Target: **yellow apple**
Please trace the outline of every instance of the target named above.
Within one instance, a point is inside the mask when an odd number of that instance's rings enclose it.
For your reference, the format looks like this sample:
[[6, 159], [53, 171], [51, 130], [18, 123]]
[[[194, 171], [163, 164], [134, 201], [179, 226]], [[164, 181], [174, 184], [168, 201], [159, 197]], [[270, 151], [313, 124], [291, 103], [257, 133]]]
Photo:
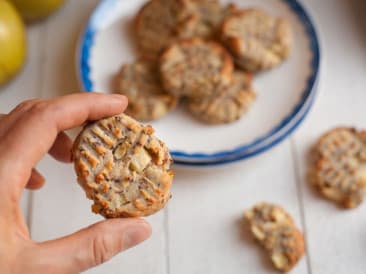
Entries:
[[15, 8], [9, 1], [5, 0], [0, 0], [0, 85], [5, 83], [17, 73], [21, 68], [24, 62], [26, 53], [26, 41], [24, 27], [23, 23], [20, 16]]
[[65, 0], [11, 0], [15, 5], [20, 12], [23, 17], [26, 21], [33, 21], [42, 19], [46, 17], [61, 7]]

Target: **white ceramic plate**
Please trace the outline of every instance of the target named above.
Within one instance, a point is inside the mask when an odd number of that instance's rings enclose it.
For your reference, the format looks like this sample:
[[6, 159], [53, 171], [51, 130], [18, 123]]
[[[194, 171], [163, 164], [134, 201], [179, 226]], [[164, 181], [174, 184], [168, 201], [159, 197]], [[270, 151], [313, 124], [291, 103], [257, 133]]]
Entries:
[[[269, 149], [289, 136], [292, 131], [301, 123], [311, 106], [315, 95], [315, 88], [319, 65], [320, 56], [317, 35], [311, 20], [301, 5], [295, 0], [222, 0], [223, 4], [231, 2], [243, 7], [259, 7], [274, 15], [286, 17], [290, 22], [294, 33], [294, 42], [292, 54], [288, 60], [279, 67], [255, 77], [254, 84], [258, 94], [257, 100], [247, 115], [237, 122], [226, 125], [214, 126], [202, 124], [194, 119], [182, 109], [178, 109], [160, 120], [151, 123], [156, 130], [158, 136], [167, 143], [176, 162], [184, 164], [205, 165], [219, 164], [247, 158]], [[98, 6], [90, 18], [82, 37], [78, 53], [78, 64], [79, 78], [84, 91], [113, 92], [113, 80], [122, 64], [133, 61], [137, 56], [129, 34], [131, 23], [136, 13], [146, 0], [123, 1], [119, 0], [104, 0]]]

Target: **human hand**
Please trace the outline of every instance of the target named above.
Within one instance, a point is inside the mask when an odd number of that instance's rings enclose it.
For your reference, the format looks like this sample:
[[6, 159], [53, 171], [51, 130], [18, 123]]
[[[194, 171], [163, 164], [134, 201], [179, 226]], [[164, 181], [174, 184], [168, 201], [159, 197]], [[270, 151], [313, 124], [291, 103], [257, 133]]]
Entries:
[[148, 238], [151, 232], [150, 226], [141, 219], [113, 219], [102, 221], [66, 237], [41, 243], [37, 243], [31, 240], [30, 236], [19, 206], [20, 198], [24, 188], [39, 189], [44, 183], [44, 179], [40, 173], [34, 169], [36, 165], [46, 153], [50, 153], [56, 160], [70, 163], [72, 142], [63, 131], [82, 125], [86, 120], [96, 120], [121, 113], [126, 108], [127, 100], [124, 96], [118, 95], [86, 94], [75, 94], [48, 100], [38, 99], [27, 101], [19, 105], [7, 115], [0, 116], [0, 242], [0, 265], [1, 273], [25, 273], [29, 274], [56, 273], [69, 274], [78, 273], [106, 261], [121, 251], [133, 246]]

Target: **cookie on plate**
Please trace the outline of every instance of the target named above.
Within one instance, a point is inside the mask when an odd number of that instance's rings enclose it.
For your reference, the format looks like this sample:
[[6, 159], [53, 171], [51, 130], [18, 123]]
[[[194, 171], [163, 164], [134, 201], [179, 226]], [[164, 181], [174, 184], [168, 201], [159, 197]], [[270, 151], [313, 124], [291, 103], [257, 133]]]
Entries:
[[149, 121], [158, 119], [166, 115], [170, 111], [176, 107], [177, 103], [176, 97], [170, 94], [165, 92], [160, 81], [160, 77], [158, 67], [154, 65], [151, 61], [141, 59], [132, 64], [127, 64], [123, 66], [119, 74], [118, 79], [119, 84], [118, 88], [120, 92], [128, 97], [129, 103], [125, 113], [140, 121]]
[[186, 28], [192, 27], [190, 21], [192, 20], [190, 15], [187, 10], [185, 1], [179, 0], [150, 0], [142, 7], [137, 16], [135, 21], [136, 33], [136, 40], [140, 49], [144, 55], [155, 56], [161, 53], [163, 49], [175, 41], [180, 35], [184, 36], [184, 33], [188, 32]]
[[281, 207], [273, 204], [261, 203], [253, 207], [245, 213], [245, 218], [248, 222], [252, 233], [254, 237], [269, 253], [272, 262], [278, 270], [286, 272], [290, 271], [297, 263], [304, 254], [305, 250], [304, 238], [300, 230], [296, 226], [290, 215]]
[[291, 50], [292, 38], [291, 28], [289, 24], [285, 19], [273, 17], [258, 9], [249, 9], [236, 12], [232, 15], [227, 17], [224, 21], [221, 27], [221, 39], [234, 56], [235, 62], [243, 69], [252, 72], [256, 72], [274, 67], [278, 65], [286, 59], [289, 55]]
[[154, 213], [163, 208], [171, 196], [170, 191], [173, 177], [173, 173], [170, 167], [172, 160], [166, 145], [154, 136], [152, 127], [142, 125], [125, 114], [100, 120], [87, 125], [78, 136], [73, 146], [73, 158], [78, 181], [81, 186], [85, 191], [88, 198], [94, 201], [92, 208], [93, 212], [98, 213], [107, 218], [122, 217], [131, 217], [146, 216]]
[[322, 135], [312, 150], [312, 160], [311, 167], [309, 171], [309, 180], [319, 191], [323, 195], [327, 198], [338, 203], [344, 207], [349, 208], [357, 207], [366, 197], [366, 131], [358, 131], [352, 128], [335, 128]]
[[160, 68], [161, 76], [165, 90], [178, 97], [182, 96], [195, 97], [210, 95], [217, 84], [229, 84], [231, 79], [233, 68], [233, 63], [231, 57], [223, 47], [219, 43], [205, 41], [199, 38], [195, 38], [187, 40], [181, 41], [169, 47], [162, 55], [160, 59]]
[[229, 123], [239, 119], [244, 113], [248, 111], [256, 97], [255, 93], [252, 87], [252, 76], [243, 72], [236, 71], [233, 75], [231, 83], [228, 85], [218, 85], [212, 93], [211, 95], [196, 98], [188, 99], [187, 103], [187, 107], [190, 112], [200, 120], [210, 124], [216, 124]]
[[226, 14], [227, 14], [234, 9], [234, 5], [230, 5], [226, 8], [222, 7], [218, 0], [186, 0], [187, 8], [191, 14], [190, 23], [190, 27], [186, 28], [187, 30], [185, 37], [195, 37], [195, 36], [207, 38], [213, 38], [219, 26]]

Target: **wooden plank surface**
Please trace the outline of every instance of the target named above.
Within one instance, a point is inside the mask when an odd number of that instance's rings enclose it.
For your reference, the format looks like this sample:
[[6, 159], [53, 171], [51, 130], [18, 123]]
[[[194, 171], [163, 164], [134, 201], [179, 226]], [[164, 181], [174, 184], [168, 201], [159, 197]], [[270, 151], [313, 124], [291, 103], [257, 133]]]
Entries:
[[[269, 152], [250, 160], [230, 165], [203, 169], [191, 168], [176, 168], [176, 176], [173, 191], [173, 197], [168, 207], [170, 273], [178, 274], [183, 273], [276, 273], [264, 253], [255, 243], [243, 224], [243, 212], [257, 202], [267, 201], [283, 205], [294, 218], [297, 224], [301, 227], [300, 212], [294, 170], [289, 140]], [[309, 273], [305, 258], [297, 266], [292, 273]]]
[[[363, 0], [307, 0], [303, 2], [316, 22], [321, 40], [323, 57], [319, 91], [315, 106], [305, 122], [292, 138], [269, 152], [250, 160], [225, 166], [201, 169], [176, 166], [176, 178], [173, 190], [173, 198], [165, 210], [149, 218], [153, 228], [153, 236], [147, 242], [119, 256], [102, 266], [92, 269], [86, 273], [135, 273], [174, 274], [189, 273], [274, 273], [264, 252], [256, 246], [242, 223], [243, 211], [259, 200], [280, 203], [293, 215], [296, 222], [306, 233], [308, 254], [291, 273], [341, 274], [345, 273], [364, 274], [366, 267], [364, 257], [366, 253], [364, 237], [366, 232], [365, 205], [355, 210], [343, 210], [318, 196], [307, 184], [305, 177], [307, 167], [306, 156], [309, 147], [321, 133], [333, 126], [345, 124], [366, 128], [365, 104], [366, 100], [366, 23], [362, 11], [366, 8]], [[7, 112], [19, 102], [31, 97], [51, 97], [78, 91], [74, 62], [75, 50], [78, 36], [97, 0], [70, 0], [62, 10], [45, 22], [33, 26], [28, 30], [30, 54], [25, 69], [15, 81], [0, 90], [0, 111]], [[47, 185], [40, 191], [35, 193], [30, 201], [27, 194], [21, 202], [25, 212], [31, 210], [31, 227], [33, 239], [42, 241], [65, 235], [101, 219], [90, 213], [90, 204], [75, 181], [75, 176], [71, 166], [58, 163], [48, 156], [40, 163], [39, 168], [47, 178]]]
[[332, 127], [345, 125], [366, 128], [366, 114], [365, 110], [366, 98], [365, 88], [366, 84], [366, 19], [361, 11], [366, 9], [366, 1], [323, 1], [311, 0], [305, 2], [317, 24], [322, 44], [322, 53], [323, 57], [321, 75], [319, 86], [319, 94], [315, 105], [308, 118], [302, 126], [293, 137], [293, 148], [295, 152], [300, 185], [302, 190], [305, 217], [307, 230], [308, 246], [313, 273], [326, 274], [345, 273], [362, 274], [366, 273], [365, 246], [366, 224], [365, 220], [366, 208], [365, 204], [356, 209], [350, 210], [345, 210], [324, 199], [311, 189], [306, 181], [307, 163], [307, 155], [311, 146], [321, 134]]

